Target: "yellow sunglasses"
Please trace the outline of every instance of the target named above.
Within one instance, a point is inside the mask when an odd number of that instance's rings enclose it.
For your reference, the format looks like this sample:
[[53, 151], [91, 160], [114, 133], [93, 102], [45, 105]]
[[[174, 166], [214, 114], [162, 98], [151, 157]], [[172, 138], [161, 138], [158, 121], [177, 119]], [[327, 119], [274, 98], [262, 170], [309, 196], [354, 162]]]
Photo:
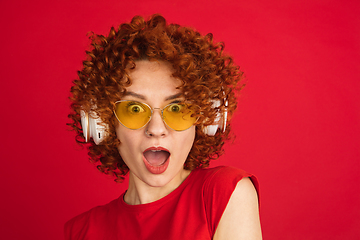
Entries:
[[162, 109], [158, 108], [151, 108], [148, 104], [136, 101], [126, 100], [123, 100], [115, 102], [115, 108], [114, 112], [116, 117], [121, 124], [126, 127], [133, 130], [139, 129], [145, 126], [151, 119], [153, 112], [153, 110], [157, 109], [161, 110], [162, 119], [167, 126], [176, 131], [183, 131], [189, 128], [197, 121], [198, 117], [193, 116], [198, 110], [198, 106], [181, 103], [172, 103], [166, 106]]

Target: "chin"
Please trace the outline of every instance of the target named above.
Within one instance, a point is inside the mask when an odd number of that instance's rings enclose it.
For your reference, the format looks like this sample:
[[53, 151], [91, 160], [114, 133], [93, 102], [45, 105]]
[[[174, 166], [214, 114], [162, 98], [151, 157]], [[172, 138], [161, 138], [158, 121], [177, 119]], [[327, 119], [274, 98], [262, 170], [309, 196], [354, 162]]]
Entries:
[[[178, 179], [180, 176], [180, 172], [185, 169], [181, 168], [183, 169], [179, 169], [179, 171], [166, 171], [161, 174], [154, 174], [150, 173], [149, 172], [150, 176], [149, 175], [144, 178], [144, 182], [148, 185], [152, 187], [163, 187], [168, 185], [170, 186], [173, 180]], [[173, 183], [176, 184], [177, 180]]]

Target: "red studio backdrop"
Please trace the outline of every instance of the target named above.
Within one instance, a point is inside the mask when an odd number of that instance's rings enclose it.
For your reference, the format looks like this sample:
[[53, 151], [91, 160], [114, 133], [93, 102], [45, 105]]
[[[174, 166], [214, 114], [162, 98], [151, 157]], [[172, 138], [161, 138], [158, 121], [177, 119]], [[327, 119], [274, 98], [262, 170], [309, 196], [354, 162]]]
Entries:
[[232, 165], [256, 174], [260, 181], [262, 226], [264, 239], [270, 240], [289, 239], [358, 239], [360, 235], [359, 159], [360, 155], [360, 2], [356, 0], [343, 1], [335, 0], [294, 1], [290, 0], [266, 1], [262, 0], [246, 1], [225, 0], [221, 1], [161, 1], [82, 0], [78, 1], [27, 1], [2, 1], [0, 12], [1, 22], [1, 116], [2, 136], [1, 140], [0, 239], [63, 240], [63, 225], [67, 220], [95, 206], [104, 204], [117, 197], [126, 189], [126, 183], [116, 184], [110, 177], [100, 174], [89, 161], [86, 151], [75, 143], [73, 132], [68, 131], [69, 91], [72, 80], [76, 78], [89, 44], [87, 32], [107, 34], [111, 26], [116, 26], [136, 15], [149, 16], [154, 13], [161, 13], [171, 22], [193, 27], [204, 34], [212, 32], [216, 41], [224, 41], [226, 50], [246, 74], [247, 82], [239, 100], [239, 108], [233, 120], [233, 129], [237, 138], [226, 145], [225, 154], [211, 165]]

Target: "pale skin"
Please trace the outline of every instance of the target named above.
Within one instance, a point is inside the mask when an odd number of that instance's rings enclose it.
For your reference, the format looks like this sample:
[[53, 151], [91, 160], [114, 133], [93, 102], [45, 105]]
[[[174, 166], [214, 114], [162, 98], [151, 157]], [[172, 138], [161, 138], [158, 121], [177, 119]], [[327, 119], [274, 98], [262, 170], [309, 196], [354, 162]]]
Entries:
[[248, 178], [243, 178], [237, 185], [222, 216], [214, 236], [213, 240], [261, 240], [262, 238], [260, 222], [259, 216], [258, 199], [257, 193], [250, 179]]
[[[119, 123], [116, 127], [116, 133], [121, 143], [118, 148], [121, 155], [130, 170], [129, 176], [129, 185], [128, 190], [124, 197], [125, 202], [131, 205], [143, 204], [156, 201], [166, 196], [178, 187], [189, 175], [190, 171], [183, 168], [184, 163], [193, 144], [195, 136], [195, 125], [184, 131], [177, 131], [173, 130], [166, 125], [161, 118], [161, 114], [159, 110], [155, 110], [149, 123], [143, 128], [135, 130], [128, 129]], [[128, 93], [122, 100], [127, 100], [144, 102], [153, 108], [162, 108], [168, 104], [177, 101], [184, 100], [180, 92], [176, 87], [180, 85], [181, 81], [171, 76], [172, 72], [171, 66], [167, 63], [160, 61], [151, 61], [144, 60], [136, 62], [136, 68], [130, 74], [132, 85], [126, 89]], [[245, 178], [238, 183], [232, 195], [220, 221], [213, 239], [217, 240], [228, 239], [226, 240], [238, 239], [255, 240], [262, 239], [259, 217], [257, 193], [253, 185], [249, 179]], [[148, 171], [145, 166], [142, 158], [144, 150], [150, 147], [163, 147], [169, 150], [170, 154], [169, 166], [163, 174], [153, 174]]]

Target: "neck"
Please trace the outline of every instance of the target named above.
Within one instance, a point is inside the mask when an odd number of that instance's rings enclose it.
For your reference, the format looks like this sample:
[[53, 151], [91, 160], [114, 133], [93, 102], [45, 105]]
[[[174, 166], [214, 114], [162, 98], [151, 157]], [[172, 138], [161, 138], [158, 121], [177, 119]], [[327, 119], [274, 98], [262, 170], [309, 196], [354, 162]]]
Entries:
[[176, 188], [180, 186], [183, 181], [187, 178], [191, 171], [182, 169], [183, 170], [168, 183], [163, 186], [151, 186], [139, 179], [133, 174], [130, 171], [129, 178], [129, 186], [127, 191], [124, 197], [125, 202], [131, 205], [136, 205], [150, 203], [158, 200], [166, 196], [176, 189]]

